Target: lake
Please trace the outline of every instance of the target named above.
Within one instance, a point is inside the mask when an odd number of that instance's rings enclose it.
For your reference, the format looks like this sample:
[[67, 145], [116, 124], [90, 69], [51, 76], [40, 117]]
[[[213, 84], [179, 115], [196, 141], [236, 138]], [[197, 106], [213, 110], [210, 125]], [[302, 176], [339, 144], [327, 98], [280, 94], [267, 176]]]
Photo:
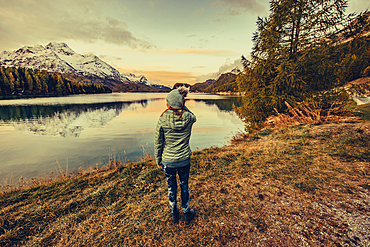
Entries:
[[[52, 172], [57, 173], [61, 170], [71, 172], [75, 171], [80, 168], [101, 167], [108, 163], [111, 156], [124, 162], [136, 161], [147, 154], [153, 155], [154, 133], [159, 116], [165, 109], [165, 103], [166, 93], [114, 93], [112, 94], [84, 95], [76, 95], [65, 97], [56, 97], [4, 100], [0, 100], [0, 182], [21, 176], [28, 178], [48, 175]], [[190, 144], [192, 151], [206, 147], [226, 145], [235, 132], [245, 129], [243, 123], [232, 110], [232, 104], [238, 105], [242, 102], [240, 97], [203, 94], [188, 94], [186, 105], [197, 117], [197, 121], [194, 125]]]

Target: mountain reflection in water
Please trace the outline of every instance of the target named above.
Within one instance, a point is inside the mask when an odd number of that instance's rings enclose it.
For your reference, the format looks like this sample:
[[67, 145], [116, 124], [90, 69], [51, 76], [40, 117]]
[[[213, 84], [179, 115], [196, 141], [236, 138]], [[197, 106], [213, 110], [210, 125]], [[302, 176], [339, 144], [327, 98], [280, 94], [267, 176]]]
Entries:
[[[78, 137], [84, 129], [103, 126], [121, 113], [125, 109], [134, 104], [145, 109], [150, 101], [160, 100], [158, 99], [151, 100], [143, 100], [131, 102], [118, 102], [106, 103], [84, 104], [60, 105], [24, 105], [0, 106], [0, 118], [3, 122], [12, 124], [16, 130], [24, 131], [28, 131], [44, 135], [59, 135], [63, 137]], [[242, 99], [236, 97], [231, 99], [195, 99], [196, 102], [203, 102], [208, 105], [216, 105], [220, 111], [233, 111], [233, 105], [239, 105]]]
[[5, 106], [0, 107], [0, 117], [3, 122], [12, 124], [16, 130], [28, 131], [44, 135], [59, 135], [63, 137], [78, 137], [83, 129], [103, 126], [121, 113], [123, 110], [131, 105], [138, 105], [144, 108], [148, 105], [148, 100], [141, 100], [136, 102], [101, 103], [91, 104], [57, 105], [47, 105]]
[[[115, 154], [118, 159], [124, 161], [135, 161], [147, 153], [153, 155], [153, 149], [154, 134], [159, 115], [165, 110], [165, 100], [166, 94], [156, 94], [120, 94], [85, 96], [79, 96], [44, 99], [0, 101], [0, 181], [7, 177], [13, 176], [15, 178], [21, 175], [27, 178], [48, 175], [61, 167], [70, 171], [82, 167], [99, 167], [108, 163], [109, 155]], [[241, 97], [231, 97], [210, 95], [190, 94], [186, 103], [189, 108], [197, 117], [197, 121], [193, 127], [193, 134], [190, 140], [190, 147], [194, 150], [212, 146], [224, 146], [233, 133], [244, 128], [243, 124], [232, 110], [233, 105], [240, 105]]]

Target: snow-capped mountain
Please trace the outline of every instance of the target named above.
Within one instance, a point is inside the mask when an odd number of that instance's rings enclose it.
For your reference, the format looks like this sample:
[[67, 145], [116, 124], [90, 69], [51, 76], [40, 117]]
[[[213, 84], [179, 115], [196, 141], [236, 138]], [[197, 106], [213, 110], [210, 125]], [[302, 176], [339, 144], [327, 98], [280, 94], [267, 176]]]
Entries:
[[134, 74], [130, 73], [126, 73], [125, 72], [124, 77], [133, 82], [139, 83], [143, 83], [147, 85], [153, 85], [155, 84], [150, 81], [146, 79], [144, 75], [137, 76]]
[[87, 55], [82, 55], [75, 52], [65, 43], [60, 43], [52, 42], [45, 46], [40, 45], [30, 46], [26, 46], [14, 51], [4, 51], [0, 53], [0, 65], [5, 66], [23, 67], [28, 68], [42, 70], [46, 70], [49, 72], [56, 72], [66, 74], [77, 74], [85, 76], [95, 76], [106, 79], [112, 80], [123, 83], [128, 83], [132, 82], [137, 83], [141, 83], [155, 88], [162, 87], [151, 82], [143, 75], [137, 76], [130, 73], [121, 73], [116, 69], [96, 56], [91, 54]]

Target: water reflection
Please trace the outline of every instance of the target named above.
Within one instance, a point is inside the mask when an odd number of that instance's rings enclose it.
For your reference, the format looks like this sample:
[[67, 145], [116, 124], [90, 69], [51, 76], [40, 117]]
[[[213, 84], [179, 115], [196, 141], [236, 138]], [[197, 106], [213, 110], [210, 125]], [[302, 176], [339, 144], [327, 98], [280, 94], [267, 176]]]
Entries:
[[242, 98], [240, 97], [229, 97], [231, 98], [213, 99], [195, 99], [195, 101], [199, 102], [203, 102], [207, 104], [208, 105], [216, 105], [219, 110], [224, 111], [233, 111], [233, 107], [234, 105], [237, 107], [241, 105], [242, 103]]
[[[153, 154], [153, 148], [154, 133], [158, 118], [165, 108], [165, 100], [166, 94], [114, 94], [108, 95], [81, 96], [26, 100], [0, 101], [0, 182], [5, 177], [10, 175], [16, 177], [21, 175], [26, 177], [43, 176], [55, 172], [57, 165], [70, 170], [89, 167], [103, 166], [109, 159], [109, 154], [113, 150], [118, 159], [125, 161], [135, 161], [147, 153]], [[240, 105], [240, 98], [210, 95], [203, 95], [197, 94], [189, 96], [186, 104], [197, 117], [197, 121], [193, 127], [193, 134], [190, 140], [190, 147], [194, 150], [212, 146], [221, 146], [227, 143], [226, 137], [243, 128], [243, 124], [232, 110], [232, 105]]]
[[12, 124], [16, 130], [24, 131], [28, 131], [44, 135], [59, 135], [63, 137], [78, 137], [83, 130], [87, 128], [95, 128], [104, 125], [120, 114], [123, 110], [132, 105], [138, 105], [144, 108], [148, 105], [148, 100], [142, 100], [135, 102], [100, 103], [94, 104], [55, 105], [32, 105], [20, 106], [16, 105], [0, 107], [0, 117], [4, 125], [5, 124]]
[[[0, 106], [0, 125], [7, 125], [11, 124], [16, 130], [27, 131], [43, 135], [48, 135], [66, 137], [79, 137], [82, 131], [87, 128], [94, 128], [103, 126], [116, 117], [125, 109], [133, 106], [146, 108], [151, 101], [161, 100], [159, 99], [151, 99], [149, 100], [143, 100], [127, 102], [111, 102], [105, 103], [83, 104], [48, 105], [20, 105]], [[241, 98], [236, 97], [224, 99], [193, 99], [197, 102], [203, 102], [207, 105], [215, 105], [220, 111], [232, 111], [234, 105], [239, 106], [241, 102]]]
[[74, 112], [78, 115], [85, 112], [89, 112], [102, 109], [110, 110], [112, 109], [121, 110], [130, 105], [135, 103], [139, 103], [142, 107], [146, 107], [148, 104], [148, 100], [139, 100], [141, 101], [119, 102], [98, 103], [90, 104], [74, 104], [52, 105], [14, 105], [0, 106], [0, 120], [7, 121], [23, 119], [32, 119], [42, 117], [46, 117], [53, 116], [59, 113]]

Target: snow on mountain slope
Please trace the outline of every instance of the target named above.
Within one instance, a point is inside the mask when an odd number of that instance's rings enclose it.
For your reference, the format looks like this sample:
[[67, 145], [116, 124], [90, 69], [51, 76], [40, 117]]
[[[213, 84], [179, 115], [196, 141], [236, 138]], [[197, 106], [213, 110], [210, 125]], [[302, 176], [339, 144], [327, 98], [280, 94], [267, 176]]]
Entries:
[[0, 65], [7, 66], [22, 67], [42, 70], [46, 70], [52, 72], [79, 74], [86, 76], [93, 75], [103, 78], [112, 79], [119, 82], [127, 82], [142, 83], [151, 86], [155, 85], [142, 75], [138, 76], [130, 73], [122, 74], [117, 70], [96, 56], [91, 54], [89, 55], [82, 55], [75, 52], [65, 43], [61, 43], [51, 42], [45, 47], [41, 45], [29, 46], [25, 46], [15, 51], [8, 52], [7, 50], [0, 53]]
[[126, 73], [123, 75], [131, 81], [139, 83], [143, 83], [149, 86], [154, 85], [156, 85], [150, 81], [146, 79], [144, 75], [137, 76], [134, 74], [130, 73]]
[[42, 45], [37, 45], [32, 47], [28, 46], [23, 47], [15, 51], [11, 52], [3, 51], [0, 55], [0, 64], [4, 66], [8, 66], [23, 67], [44, 70], [48, 70], [52, 72], [69, 73], [76, 73], [75, 69], [67, 63], [59, 58], [53, 51], [46, 49]]
[[49, 43], [46, 47], [46, 49], [49, 49], [56, 53], [59, 58], [67, 63], [72, 67], [79, 73], [84, 75], [88, 75], [90, 74], [102, 77], [113, 79], [120, 81], [121, 80], [121, 76], [119, 72], [111, 66], [101, 60], [97, 56], [91, 55], [81, 55], [76, 53], [71, 49], [64, 43]]

